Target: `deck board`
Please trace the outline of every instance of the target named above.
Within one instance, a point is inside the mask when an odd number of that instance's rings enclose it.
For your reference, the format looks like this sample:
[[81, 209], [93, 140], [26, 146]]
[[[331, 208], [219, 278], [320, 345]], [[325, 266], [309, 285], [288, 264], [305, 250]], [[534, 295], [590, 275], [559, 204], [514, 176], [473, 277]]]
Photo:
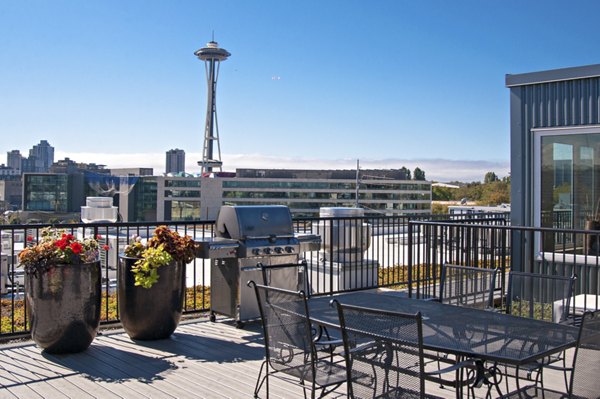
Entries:
[[[248, 323], [244, 329], [236, 329], [231, 322], [220, 319], [214, 324], [203, 318], [183, 321], [170, 339], [155, 341], [133, 341], [121, 330], [104, 330], [94, 341], [88, 350], [78, 354], [64, 355], [52, 355], [44, 353], [30, 341], [0, 345], [0, 398], [185, 398], [247, 398], [252, 396], [258, 374], [264, 355], [260, 326], [256, 323]], [[299, 386], [277, 379], [271, 379], [270, 397], [274, 399], [303, 398], [302, 390]], [[455, 398], [453, 389], [442, 389], [434, 384], [427, 384], [428, 393], [448, 398]], [[345, 387], [340, 387], [330, 398], [345, 398]], [[562, 378], [549, 378], [550, 383], [562, 382]], [[484, 397], [485, 391], [479, 390], [476, 397]], [[261, 398], [266, 397], [263, 387]]]

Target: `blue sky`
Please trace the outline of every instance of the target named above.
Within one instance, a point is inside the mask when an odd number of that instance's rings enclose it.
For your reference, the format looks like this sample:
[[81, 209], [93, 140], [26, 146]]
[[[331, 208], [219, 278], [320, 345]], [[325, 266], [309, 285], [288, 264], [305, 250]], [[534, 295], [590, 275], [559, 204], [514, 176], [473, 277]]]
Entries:
[[597, 1], [334, 1], [131, 1], [62, 1], [0, 0], [0, 147], [0, 162], [4, 162], [6, 152], [17, 148], [23, 153], [44, 138], [55, 147], [57, 157], [118, 166], [153, 166], [156, 172], [164, 171], [164, 153], [172, 147], [186, 150], [188, 170], [195, 173], [202, 149], [206, 99], [205, 67], [192, 53], [214, 38], [233, 55], [221, 65], [217, 99], [221, 149], [226, 170], [242, 167], [354, 167], [358, 158], [362, 167], [422, 167], [430, 180], [480, 180], [489, 169], [501, 176], [509, 174], [509, 92], [504, 83], [504, 75], [599, 63], [597, 21], [600, 5]]

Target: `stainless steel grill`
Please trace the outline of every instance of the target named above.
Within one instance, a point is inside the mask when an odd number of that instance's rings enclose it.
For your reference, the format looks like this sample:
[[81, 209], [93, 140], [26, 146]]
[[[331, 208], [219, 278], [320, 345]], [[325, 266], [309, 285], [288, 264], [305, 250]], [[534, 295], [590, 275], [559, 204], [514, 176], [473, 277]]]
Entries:
[[217, 313], [234, 318], [238, 327], [242, 326], [244, 321], [260, 317], [254, 292], [245, 284], [251, 280], [282, 288], [296, 290], [304, 286], [304, 276], [301, 270], [300, 255], [307, 251], [319, 251], [321, 242], [320, 236], [313, 234], [294, 234], [291, 213], [287, 206], [222, 206], [217, 217], [215, 238], [198, 242], [198, 257], [211, 258], [211, 321]]

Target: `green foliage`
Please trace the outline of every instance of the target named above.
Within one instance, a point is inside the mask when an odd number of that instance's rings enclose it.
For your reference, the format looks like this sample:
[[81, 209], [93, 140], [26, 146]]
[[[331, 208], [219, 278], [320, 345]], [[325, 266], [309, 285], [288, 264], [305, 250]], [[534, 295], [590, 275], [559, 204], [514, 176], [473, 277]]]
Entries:
[[89, 237], [80, 239], [62, 229], [48, 228], [41, 229], [41, 240], [37, 243], [33, 244], [33, 237], [27, 236], [28, 245], [19, 254], [19, 258], [20, 264], [24, 269], [27, 274], [34, 275], [43, 274], [50, 268], [57, 264], [82, 264], [97, 261], [99, 257], [99, 248], [96, 240]]
[[404, 173], [406, 181], [407, 180], [411, 180], [411, 171], [407, 168], [403, 166], [403, 167], [399, 169]]
[[438, 214], [443, 215], [448, 214], [448, 205], [444, 204], [436, 203], [432, 203], [431, 213], [434, 214]]
[[9, 224], [22, 224], [22, 221], [20, 217], [19, 213], [15, 212], [9, 215], [8, 220]]
[[158, 281], [158, 268], [170, 263], [171, 261], [187, 263], [191, 262], [195, 257], [195, 251], [196, 245], [190, 236], [181, 236], [175, 231], [171, 230], [166, 226], [163, 225], [156, 228], [153, 235], [148, 241], [146, 245], [143, 244], [141, 238], [137, 236], [133, 237], [129, 245], [124, 250], [125, 256], [135, 258], [140, 258], [131, 269], [134, 274], [135, 280], [135, 285], [141, 286], [145, 288], [149, 288]]
[[166, 226], [162, 225], [157, 227], [154, 232], [154, 236], [148, 240], [148, 247], [152, 247], [157, 248], [161, 246], [163, 247], [165, 251], [171, 255], [175, 261], [187, 263], [191, 262], [195, 257], [195, 244], [191, 237], [187, 236], [181, 236], [175, 231], [171, 230]]
[[[463, 198], [467, 198], [469, 201], [473, 201], [478, 205], [490, 206], [497, 205], [504, 203], [510, 203], [510, 179], [494, 180], [488, 183], [474, 182], [466, 184], [457, 189], [455, 189], [450, 192], [444, 190], [440, 187], [436, 187], [432, 188], [433, 195], [433, 199], [438, 201], [449, 200], [459, 201]], [[449, 195], [453, 195], [451, 199], [447, 199]]]
[[158, 280], [158, 268], [169, 264], [174, 258], [165, 250], [162, 244], [157, 247], [149, 247], [144, 250], [141, 258], [137, 260], [131, 270], [133, 272], [136, 286], [141, 286], [145, 288], [151, 288]]
[[141, 237], [137, 236], [133, 236], [129, 244], [125, 247], [124, 252], [125, 256], [133, 258], [141, 258], [144, 250], [146, 247], [142, 242]]
[[[5, 334], [25, 332], [31, 327], [25, 317], [25, 303], [24, 299], [16, 299], [12, 301], [9, 299], [2, 299], [0, 302], [0, 334]], [[200, 285], [186, 288], [184, 309], [202, 311], [210, 309], [210, 287]], [[117, 294], [116, 292], [109, 294], [103, 291], [101, 301], [101, 321], [116, 321], [118, 317]]]
[[484, 184], [488, 184], [497, 181], [499, 181], [499, 179], [495, 173], [493, 172], [487, 172], [484, 177]]
[[413, 179], [422, 181], [426, 180], [424, 171], [418, 167], [417, 166], [414, 170], [413, 175]]
[[550, 303], [544, 303], [534, 302], [533, 305], [533, 311], [532, 311], [530, 302], [526, 300], [511, 300], [511, 314], [516, 315], [522, 317], [530, 317], [537, 320], [553, 321], [553, 305]]
[[25, 332], [30, 327], [25, 318], [25, 301], [22, 299], [16, 299], [14, 302], [8, 299], [2, 299], [0, 302], [1, 308], [0, 327], [1, 325], [0, 333], [5, 334], [15, 332]]
[[445, 187], [436, 186], [432, 186], [432, 200], [435, 201], [449, 201], [454, 200], [455, 192], [457, 189]]

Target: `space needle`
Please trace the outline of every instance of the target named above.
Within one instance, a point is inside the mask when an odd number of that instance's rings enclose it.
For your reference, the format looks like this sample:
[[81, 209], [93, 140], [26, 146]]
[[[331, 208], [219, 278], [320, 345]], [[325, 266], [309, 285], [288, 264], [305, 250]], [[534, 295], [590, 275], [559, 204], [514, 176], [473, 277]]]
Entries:
[[[203, 158], [198, 163], [201, 167], [201, 171], [202, 175], [212, 172], [214, 167], [222, 170], [221, 152], [219, 141], [219, 134], [216, 109], [216, 88], [219, 71], [220, 62], [226, 60], [231, 54], [224, 49], [218, 47], [218, 43], [212, 40], [205, 47], [193, 52], [197, 57], [205, 62], [205, 66], [208, 91], [208, 97], [204, 137]], [[217, 145], [217, 155], [214, 154], [214, 141]]]

